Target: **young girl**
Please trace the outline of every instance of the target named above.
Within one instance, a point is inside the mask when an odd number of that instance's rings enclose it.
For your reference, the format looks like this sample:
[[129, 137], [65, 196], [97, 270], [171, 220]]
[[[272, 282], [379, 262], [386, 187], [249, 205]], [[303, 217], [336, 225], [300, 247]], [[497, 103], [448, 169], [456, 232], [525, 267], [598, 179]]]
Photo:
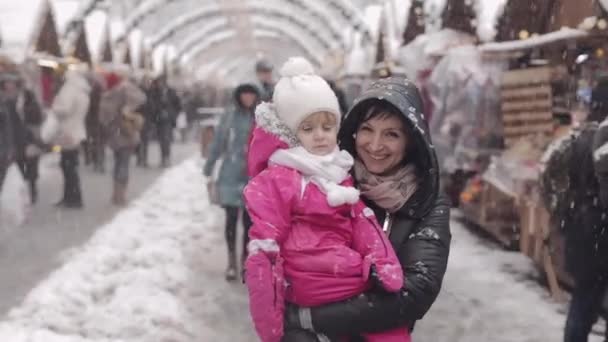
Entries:
[[[244, 192], [245, 201], [253, 222], [250, 232], [249, 255], [246, 264], [246, 282], [249, 290], [251, 314], [259, 337], [265, 342], [278, 342], [283, 334], [283, 316], [286, 301], [302, 306], [311, 307], [347, 299], [368, 290], [376, 285], [390, 292], [398, 292], [404, 284], [400, 265], [390, 243], [380, 228], [372, 211], [363, 204], [349, 174], [354, 160], [348, 153], [337, 148], [337, 135], [340, 113], [338, 102], [329, 85], [314, 73], [312, 66], [305, 59], [297, 57], [289, 60], [281, 70], [282, 77], [276, 86], [272, 104], [262, 103], [256, 110], [256, 127], [251, 138], [248, 163], [251, 179]], [[408, 329], [404, 327], [396, 330], [366, 336], [368, 341], [410, 341]]]

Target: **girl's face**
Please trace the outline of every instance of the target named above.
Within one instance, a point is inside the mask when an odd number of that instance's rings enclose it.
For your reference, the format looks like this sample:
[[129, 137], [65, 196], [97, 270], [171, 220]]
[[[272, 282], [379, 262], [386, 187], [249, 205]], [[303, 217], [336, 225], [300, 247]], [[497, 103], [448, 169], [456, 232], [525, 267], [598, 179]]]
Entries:
[[310, 115], [299, 125], [296, 134], [296, 136], [304, 148], [310, 153], [316, 155], [327, 155], [334, 151], [337, 145], [337, 121], [335, 115], [327, 112], [318, 112]]
[[363, 163], [368, 171], [373, 174], [383, 175], [391, 172], [399, 167], [405, 157], [408, 144], [408, 138], [405, 132], [404, 124], [400, 118], [392, 114], [381, 114], [362, 123], [356, 134], [355, 143], [357, 156]]

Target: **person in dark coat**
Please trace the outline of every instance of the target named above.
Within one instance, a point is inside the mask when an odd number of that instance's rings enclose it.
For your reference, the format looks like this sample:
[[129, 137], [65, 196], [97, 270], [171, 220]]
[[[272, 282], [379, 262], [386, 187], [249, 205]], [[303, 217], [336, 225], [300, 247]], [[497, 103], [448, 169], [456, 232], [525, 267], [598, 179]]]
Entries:
[[346, 102], [346, 97], [344, 91], [338, 87], [334, 80], [326, 80], [329, 85], [334, 92], [338, 100], [339, 105], [342, 115], [345, 115], [348, 110], [348, 106]]
[[268, 102], [272, 100], [273, 95], [274, 91], [275, 83], [273, 79], [273, 66], [268, 60], [262, 59], [256, 62], [255, 68], [257, 80], [257, 85], [258, 91], [260, 95], [260, 100], [264, 102]]
[[13, 145], [12, 126], [9, 115], [3, 100], [0, 97], [0, 192], [2, 191], [2, 187], [6, 173], [8, 168], [12, 162], [14, 157]]
[[11, 120], [13, 143], [16, 163], [29, 186], [31, 203], [36, 203], [38, 194], [37, 187], [39, 159], [44, 145], [40, 138], [40, 127], [42, 123], [43, 117], [41, 108], [33, 92], [23, 86], [22, 80], [17, 75], [13, 75], [13, 78], [0, 81], [0, 90], [3, 94], [6, 100], [5, 105]]
[[[153, 80], [146, 95], [148, 100], [146, 104], [146, 117], [150, 124], [149, 128], [155, 129], [157, 134], [161, 150], [161, 167], [168, 167], [170, 163], [171, 149], [171, 145], [173, 138], [173, 129], [176, 125], [177, 116], [181, 109], [181, 104], [176, 92], [168, 85], [164, 76]], [[141, 165], [147, 165], [147, 146], [142, 146], [140, 161]], [[150, 139], [145, 139], [142, 143], [147, 143]]]
[[[438, 163], [426, 123], [423, 118], [422, 100], [414, 84], [402, 78], [390, 77], [376, 82], [356, 100], [354, 105], [344, 119], [339, 134], [340, 147], [350, 152], [357, 159], [354, 175], [363, 200], [371, 208], [388, 235], [400, 261], [405, 278], [403, 288], [398, 294], [389, 294], [379, 290], [373, 290], [363, 295], [345, 301], [314, 308], [299, 308], [289, 304], [286, 316], [284, 341], [316, 341], [315, 333], [332, 337], [341, 336], [350, 336], [352, 341], [361, 340], [360, 334], [368, 332], [379, 332], [406, 325], [412, 329], [415, 322], [423, 317], [437, 298], [447, 266], [451, 238], [450, 227], [450, 203], [446, 196], [440, 192]], [[417, 189], [405, 202], [405, 191], [399, 194], [376, 191], [388, 182], [401, 182], [390, 177], [412, 166], [415, 170]], [[395, 145], [402, 135], [406, 135], [405, 144]], [[392, 184], [391, 189], [406, 189], [398, 184]]]
[[94, 172], [105, 173], [105, 158], [106, 138], [103, 132], [104, 131], [99, 121], [99, 107], [102, 94], [104, 90], [104, 86], [101, 81], [90, 77], [92, 86], [89, 110], [87, 114], [86, 121], [87, 139], [85, 145], [87, 149], [85, 159], [93, 165]]
[[[601, 200], [601, 194], [608, 184], [601, 184], [602, 172], [598, 175], [600, 160], [594, 161], [594, 154], [608, 139], [608, 134], [601, 134], [603, 130], [597, 121], [606, 116], [606, 112], [601, 116], [597, 111], [587, 118], [591, 120], [586, 122], [549, 148], [543, 159], [546, 165], [541, 178], [542, 191], [545, 204], [551, 213], [552, 224], [561, 228], [565, 238], [565, 248], [566, 268], [573, 277], [576, 285], [572, 295], [564, 336], [564, 342], [577, 342], [586, 341], [593, 325], [599, 317], [602, 300], [608, 284], [608, 204]], [[608, 121], [601, 126], [608, 128]]]

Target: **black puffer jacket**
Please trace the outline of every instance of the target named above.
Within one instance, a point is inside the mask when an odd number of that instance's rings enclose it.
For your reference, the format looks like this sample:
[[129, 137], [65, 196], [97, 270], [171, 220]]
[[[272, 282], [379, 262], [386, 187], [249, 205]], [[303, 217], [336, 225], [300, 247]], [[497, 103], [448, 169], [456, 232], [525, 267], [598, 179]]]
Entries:
[[[332, 336], [351, 336], [366, 332], [383, 331], [405, 325], [411, 325], [424, 316], [438, 296], [447, 264], [451, 239], [450, 226], [450, 203], [446, 196], [440, 193], [438, 165], [432, 142], [424, 118], [422, 101], [417, 89], [412, 83], [402, 78], [387, 78], [375, 83], [355, 101], [355, 105], [345, 117], [339, 136], [341, 147], [356, 155], [353, 136], [370, 104], [379, 100], [387, 101], [398, 109], [415, 133], [415, 160], [408, 161], [416, 163], [421, 183], [418, 190], [399, 212], [394, 215], [390, 239], [401, 263], [405, 277], [404, 289], [399, 294], [389, 294], [382, 292], [371, 292], [353, 299], [312, 309], [313, 325], [316, 331]], [[375, 212], [381, 223], [386, 219], [386, 213], [372, 203], [367, 203]]]

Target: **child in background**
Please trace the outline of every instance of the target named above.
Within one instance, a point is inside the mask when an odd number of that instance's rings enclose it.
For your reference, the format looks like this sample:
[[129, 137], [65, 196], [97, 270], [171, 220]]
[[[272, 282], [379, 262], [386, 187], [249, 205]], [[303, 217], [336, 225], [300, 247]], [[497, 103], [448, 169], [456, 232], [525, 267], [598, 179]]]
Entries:
[[[341, 115], [337, 99], [328, 84], [316, 74], [309, 62], [302, 58], [296, 57], [289, 60], [281, 70], [282, 77], [276, 86], [272, 104], [264, 103], [256, 109], [256, 124], [249, 147], [249, 167], [251, 179], [244, 192], [246, 205], [253, 222], [249, 235], [250, 239], [245, 278], [249, 292], [251, 314], [258, 334], [263, 342], [279, 342], [283, 334], [283, 318], [286, 301], [300, 306], [311, 307], [344, 300], [362, 293], [377, 285], [387, 291], [397, 293], [403, 286], [403, 276], [399, 262], [390, 243], [378, 224], [372, 210], [363, 205], [349, 172], [354, 162], [351, 155], [337, 148], [337, 134]], [[366, 335], [367, 341], [410, 341], [409, 330], [405, 326], [392, 331]], [[324, 337], [311, 335], [313, 341]]]

